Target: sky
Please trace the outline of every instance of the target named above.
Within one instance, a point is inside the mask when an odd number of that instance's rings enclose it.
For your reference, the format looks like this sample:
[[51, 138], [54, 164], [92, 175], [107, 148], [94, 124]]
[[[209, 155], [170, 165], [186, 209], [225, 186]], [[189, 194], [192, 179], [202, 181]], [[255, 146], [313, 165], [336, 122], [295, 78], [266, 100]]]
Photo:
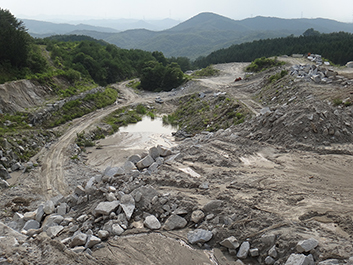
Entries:
[[7, 9], [18, 18], [38, 19], [39, 20], [63, 20], [102, 19], [118, 19], [122, 18], [129, 19], [143, 19], [148, 20], [170, 18], [181, 21], [184, 21], [202, 12], [211, 12], [237, 20], [258, 16], [286, 18], [315, 18], [319, 17], [337, 20], [343, 22], [353, 23], [353, 0], [294, 0], [188, 0], [54, 0], [0, 0], [0, 8]]

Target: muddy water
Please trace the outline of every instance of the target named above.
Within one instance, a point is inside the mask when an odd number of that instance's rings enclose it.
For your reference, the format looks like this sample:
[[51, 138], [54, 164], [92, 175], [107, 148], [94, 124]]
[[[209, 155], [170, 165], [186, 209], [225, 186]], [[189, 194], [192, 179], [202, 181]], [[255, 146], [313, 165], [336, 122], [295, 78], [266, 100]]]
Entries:
[[109, 166], [122, 166], [130, 155], [141, 153], [156, 145], [163, 145], [169, 147], [175, 146], [174, 138], [172, 136], [172, 132], [176, 131], [176, 128], [163, 125], [162, 119], [159, 116], [152, 120], [152, 119], [146, 116], [138, 123], [129, 125], [125, 127], [121, 127], [118, 132], [113, 135], [99, 141], [95, 147], [89, 148], [87, 149], [88, 153], [86, 164], [91, 166], [99, 170], [103, 170]]

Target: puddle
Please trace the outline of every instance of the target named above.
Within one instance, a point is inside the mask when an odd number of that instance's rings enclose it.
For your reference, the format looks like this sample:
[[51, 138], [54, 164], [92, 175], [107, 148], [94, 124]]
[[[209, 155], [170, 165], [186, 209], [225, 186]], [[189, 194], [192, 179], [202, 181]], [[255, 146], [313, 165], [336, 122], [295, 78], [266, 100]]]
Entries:
[[157, 117], [154, 119], [149, 118], [151, 117], [145, 116], [144, 116], [141, 121], [135, 124], [131, 124], [125, 127], [121, 127], [119, 128], [119, 132], [131, 132], [129, 133], [138, 132], [145, 132], [156, 133], [171, 134], [171, 133], [176, 131], [178, 129], [175, 127], [173, 127], [169, 125], [164, 125], [162, 119], [163, 118]]
[[158, 117], [152, 120], [150, 117], [145, 116], [141, 121], [135, 124], [131, 124], [125, 127], [120, 127], [118, 132], [97, 142], [97, 146], [100, 146], [100, 150], [95, 147], [87, 148], [88, 154], [86, 164], [87, 164], [97, 169], [102, 171], [109, 166], [121, 166], [124, 164], [128, 157], [134, 154], [140, 154], [145, 151], [154, 146], [161, 145], [168, 147], [172, 147], [176, 145], [172, 133], [176, 131], [177, 129], [171, 126], [167, 126], [163, 125], [162, 118]]

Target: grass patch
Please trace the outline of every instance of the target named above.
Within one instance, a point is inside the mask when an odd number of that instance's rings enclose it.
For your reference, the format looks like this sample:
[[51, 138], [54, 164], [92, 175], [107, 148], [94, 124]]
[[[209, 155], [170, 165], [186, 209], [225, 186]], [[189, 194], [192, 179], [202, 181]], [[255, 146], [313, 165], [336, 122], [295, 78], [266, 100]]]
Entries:
[[286, 70], [282, 70], [281, 72], [277, 73], [274, 75], [270, 76], [269, 81], [272, 83], [282, 78], [288, 74], [288, 71]]
[[192, 74], [192, 76], [197, 77], [202, 77], [215, 76], [219, 75], [220, 71], [221, 70], [216, 69], [211, 65], [209, 66], [207, 66], [207, 67], [200, 70], [196, 71]]
[[263, 58], [258, 58], [253, 61], [247, 68], [246, 66], [246, 71], [255, 72], [257, 73], [273, 67], [280, 66], [285, 64], [285, 62], [278, 61], [277, 58], [273, 59], [262, 57]]

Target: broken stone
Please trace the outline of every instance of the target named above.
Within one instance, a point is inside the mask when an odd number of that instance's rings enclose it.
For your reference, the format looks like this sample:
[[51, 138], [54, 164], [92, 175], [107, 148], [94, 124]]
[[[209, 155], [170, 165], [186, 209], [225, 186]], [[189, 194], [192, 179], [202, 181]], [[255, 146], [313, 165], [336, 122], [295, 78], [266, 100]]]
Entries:
[[249, 253], [251, 257], [255, 257], [259, 256], [259, 249], [255, 248], [254, 249], [250, 249]]
[[[340, 260], [334, 259], [330, 259], [328, 260], [322, 261], [317, 264], [320, 265], [333, 265], [340, 264], [339, 261]], [[353, 264], [353, 262], [350, 262], [350, 259], [348, 264], [350, 265]]]
[[210, 231], [202, 229], [197, 229], [193, 231], [190, 231], [187, 235], [187, 236], [189, 243], [193, 244], [200, 243], [204, 243], [209, 241], [213, 237], [213, 233]]
[[72, 248], [76, 247], [77, 246], [84, 246], [86, 244], [87, 236], [87, 235], [83, 233], [79, 233], [73, 236], [69, 246]]
[[139, 161], [141, 160], [141, 156], [139, 155], [133, 155], [129, 157], [128, 160], [129, 161], [135, 164]]
[[98, 233], [98, 237], [102, 240], [104, 240], [108, 238], [109, 236], [109, 232], [105, 230], [99, 230]]
[[268, 255], [273, 258], [275, 259], [275, 257], [276, 259], [278, 254], [275, 246], [274, 246], [268, 251]]
[[209, 202], [203, 207], [204, 212], [205, 211], [206, 212], [221, 211], [221, 207], [223, 203], [221, 200], [213, 200]]
[[117, 224], [113, 224], [112, 226], [111, 233], [112, 235], [116, 235], [120, 236], [124, 231], [124, 230], [120, 225], [116, 223]]
[[181, 216], [173, 214], [173, 215], [170, 216], [166, 221], [163, 228], [165, 230], [173, 230], [183, 228], [187, 225], [187, 221], [183, 218]]
[[45, 214], [49, 215], [53, 213], [55, 211], [55, 207], [53, 202], [50, 200], [49, 200], [44, 204], [44, 208], [43, 209]]
[[0, 165], [0, 179], [6, 180], [11, 178], [10, 174], [8, 172], [5, 167], [1, 164]]
[[285, 265], [311, 265], [310, 261], [307, 256], [306, 256], [303, 254], [291, 254], [287, 261], [286, 261]]
[[88, 218], [88, 215], [86, 214], [84, 214], [80, 216], [77, 218], [77, 221], [81, 223], [85, 222]]
[[134, 163], [130, 161], [126, 161], [124, 164], [124, 168], [125, 172], [129, 172], [133, 170], [136, 170], [137, 169]]
[[127, 219], [130, 220], [131, 217], [134, 211], [135, 207], [135, 201], [132, 195], [128, 194], [130, 195], [123, 195], [120, 200], [120, 204], [125, 214]]
[[91, 248], [96, 245], [100, 243], [101, 243], [101, 239], [95, 236], [91, 235], [92, 236], [89, 236], [86, 243], [85, 248]]
[[308, 252], [314, 249], [318, 245], [318, 241], [316, 239], [312, 238], [311, 238], [307, 240], [303, 240], [297, 243], [299, 244], [296, 245], [296, 249], [298, 253], [301, 253]]
[[25, 224], [23, 228], [21, 229], [25, 230], [34, 229], [39, 229], [40, 227], [40, 223], [35, 220], [28, 220]]
[[35, 220], [36, 214], [36, 212], [27, 212], [23, 215], [23, 219], [26, 221], [31, 220]]
[[107, 201], [112, 202], [112, 201], [116, 201], [117, 199], [114, 194], [114, 193], [111, 192], [107, 194], [106, 197]]
[[249, 253], [250, 247], [250, 243], [247, 241], [246, 241], [242, 243], [237, 254], [237, 256], [239, 259], [243, 259], [247, 258], [247, 257]]
[[49, 237], [53, 238], [57, 236], [64, 228], [63, 226], [51, 226], [53, 227], [49, 227], [46, 232]]
[[141, 170], [148, 167], [154, 163], [154, 159], [149, 155], [147, 155], [147, 156], [139, 161], [138, 161], [136, 165], [139, 170]]
[[74, 193], [79, 196], [83, 196], [86, 195], [85, 189], [80, 185], [79, 185], [75, 188]]
[[239, 246], [240, 245], [237, 239], [233, 236], [229, 237], [220, 242], [220, 246], [221, 245], [228, 248], [229, 249], [237, 249]]
[[157, 148], [158, 147], [153, 147], [149, 149], [149, 155], [154, 159], [155, 159], [160, 156], [160, 154]]
[[95, 209], [95, 216], [102, 215], [108, 215], [113, 211], [114, 211], [119, 207], [120, 203], [119, 201], [114, 201], [110, 202], [103, 202], [99, 203]]
[[62, 215], [60, 216], [64, 216], [67, 212], [68, 205], [65, 203], [61, 203], [57, 208], [57, 214]]
[[164, 157], [172, 155], [172, 153], [171, 149], [161, 145], [158, 145], [157, 148], [160, 156], [163, 157]]
[[275, 261], [272, 257], [268, 256], [265, 258], [265, 264], [267, 265], [271, 265], [275, 263]]
[[161, 225], [159, 221], [154, 215], [150, 215], [145, 218], [144, 225], [148, 228], [152, 230], [156, 230], [161, 228]]
[[153, 163], [148, 167], [148, 171], [152, 173], [156, 172], [158, 169], [158, 165], [159, 167], [158, 163], [155, 162]]
[[85, 251], [85, 247], [81, 246], [76, 247], [72, 248], [72, 251], [76, 253], [83, 253]]
[[157, 159], [156, 157], [156, 162], [159, 166], [163, 164], [164, 162], [164, 158], [160, 157], [158, 157]]

